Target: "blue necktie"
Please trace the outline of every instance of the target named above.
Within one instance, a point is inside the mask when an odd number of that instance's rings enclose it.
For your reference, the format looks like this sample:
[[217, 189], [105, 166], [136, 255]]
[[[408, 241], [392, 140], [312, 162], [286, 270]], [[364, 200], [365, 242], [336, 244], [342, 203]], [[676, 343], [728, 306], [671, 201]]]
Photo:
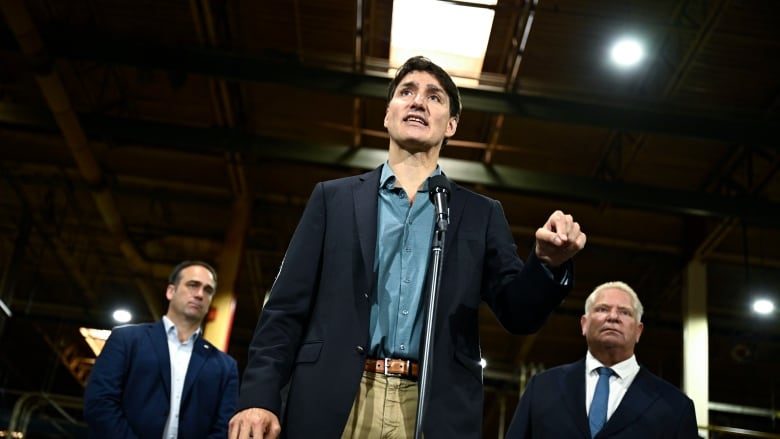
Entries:
[[612, 369], [604, 367], [600, 367], [596, 370], [599, 374], [599, 378], [596, 386], [589, 413], [589, 423], [591, 434], [591, 438], [595, 438], [606, 422], [607, 418], [607, 408], [609, 396], [609, 382], [610, 376], [614, 373]]

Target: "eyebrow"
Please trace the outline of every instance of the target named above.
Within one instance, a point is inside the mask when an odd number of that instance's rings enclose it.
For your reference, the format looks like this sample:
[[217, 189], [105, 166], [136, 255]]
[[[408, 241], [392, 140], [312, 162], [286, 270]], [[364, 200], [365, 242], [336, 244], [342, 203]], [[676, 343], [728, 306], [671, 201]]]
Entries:
[[206, 288], [213, 290], [215, 290], [215, 288], [214, 284], [209, 283], [205, 283], [199, 280], [194, 279], [190, 279], [190, 280], [185, 282], [186, 285], [203, 285], [205, 289]]
[[[418, 82], [410, 80], [399, 84], [398, 88], [406, 88], [411, 87], [418, 88], [420, 87]], [[425, 87], [428, 91], [433, 91], [439, 93], [446, 94], [444, 90], [440, 87], [434, 84], [430, 84]]]
[[592, 307], [597, 308], [603, 306], [608, 307], [610, 308], [615, 307], [620, 310], [628, 310], [632, 312], [634, 312], [634, 310], [632, 306], [628, 305], [612, 305], [605, 303], [597, 303]]

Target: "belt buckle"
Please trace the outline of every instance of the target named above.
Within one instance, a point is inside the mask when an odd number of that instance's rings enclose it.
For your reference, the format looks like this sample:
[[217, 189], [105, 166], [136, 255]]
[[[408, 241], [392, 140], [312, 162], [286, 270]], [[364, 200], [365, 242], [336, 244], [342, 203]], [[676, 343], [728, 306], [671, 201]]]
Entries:
[[[395, 377], [408, 378], [412, 377], [411, 366], [411, 360], [393, 360], [389, 358], [384, 358], [383, 363], [384, 361], [384, 375], [386, 376]], [[400, 361], [404, 364], [405, 368], [404, 373], [391, 373], [389, 370], [391, 360], [392, 361]]]
[[387, 376], [396, 376], [396, 374], [393, 374], [389, 372], [389, 368], [390, 360], [389, 358], [384, 358], [383, 362], [384, 366], [384, 375]]

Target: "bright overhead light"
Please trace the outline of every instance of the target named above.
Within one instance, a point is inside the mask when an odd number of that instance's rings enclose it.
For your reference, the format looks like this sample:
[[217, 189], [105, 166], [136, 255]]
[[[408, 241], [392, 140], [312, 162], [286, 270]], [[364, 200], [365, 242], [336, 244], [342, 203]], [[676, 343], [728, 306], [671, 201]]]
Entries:
[[774, 310], [775, 306], [773, 302], [767, 299], [758, 299], [753, 302], [752, 308], [755, 313], [762, 315], [767, 315], [771, 314]]
[[6, 315], [9, 318], [13, 316], [13, 314], [11, 310], [1, 298], [0, 300], [0, 308]]
[[[473, 0], [454, 3], [437, 0], [394, 0], [393, 7], [390, 49], [390, 66], [396, 67], [401, 65], [410, 57], [421, 55], [430, 59], [446, 70], [458, 85], [476, 85], [481, 74], [486, 50], [495, 13], [493, 9], [482, 6], [469, 6], [468, 4], [493, 6], [497, 4], [497, 0]], [[435, 20], [430, 17], [440, 17]]]
[[132, 314], [128, 311], [123, 309], [119, 309], [115, 311], [114, 312], [112, 316], [113, 316], [114, 320], [120, 323], [125, 323], [129, 322], [132, 318]]
[[644, 49], [642, 44], [638, 40], [631, 38], [625, 38], [616, 42], [612, 47], [610, 53], [612, 61], [617, 65], [623, 67], [630, 67], [639, 63], [644, 58]]
[[481, 358], [480, 363], [480, 364], [483, 369], [486, 368], [487, 364], [487, 361], [483, 358]]

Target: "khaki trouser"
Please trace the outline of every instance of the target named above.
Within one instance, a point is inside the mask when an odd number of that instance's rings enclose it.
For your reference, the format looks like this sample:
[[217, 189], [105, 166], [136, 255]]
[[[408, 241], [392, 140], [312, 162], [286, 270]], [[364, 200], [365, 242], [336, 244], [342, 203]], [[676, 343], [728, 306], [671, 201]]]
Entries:
[[418, 400], [418, 382], [399, 377], [387, 376], [377, 373], [364, 371], [362, 376], [359, 390], [356, 396], [344, 431], [341, 439], [412, 439], [415, 435]]

